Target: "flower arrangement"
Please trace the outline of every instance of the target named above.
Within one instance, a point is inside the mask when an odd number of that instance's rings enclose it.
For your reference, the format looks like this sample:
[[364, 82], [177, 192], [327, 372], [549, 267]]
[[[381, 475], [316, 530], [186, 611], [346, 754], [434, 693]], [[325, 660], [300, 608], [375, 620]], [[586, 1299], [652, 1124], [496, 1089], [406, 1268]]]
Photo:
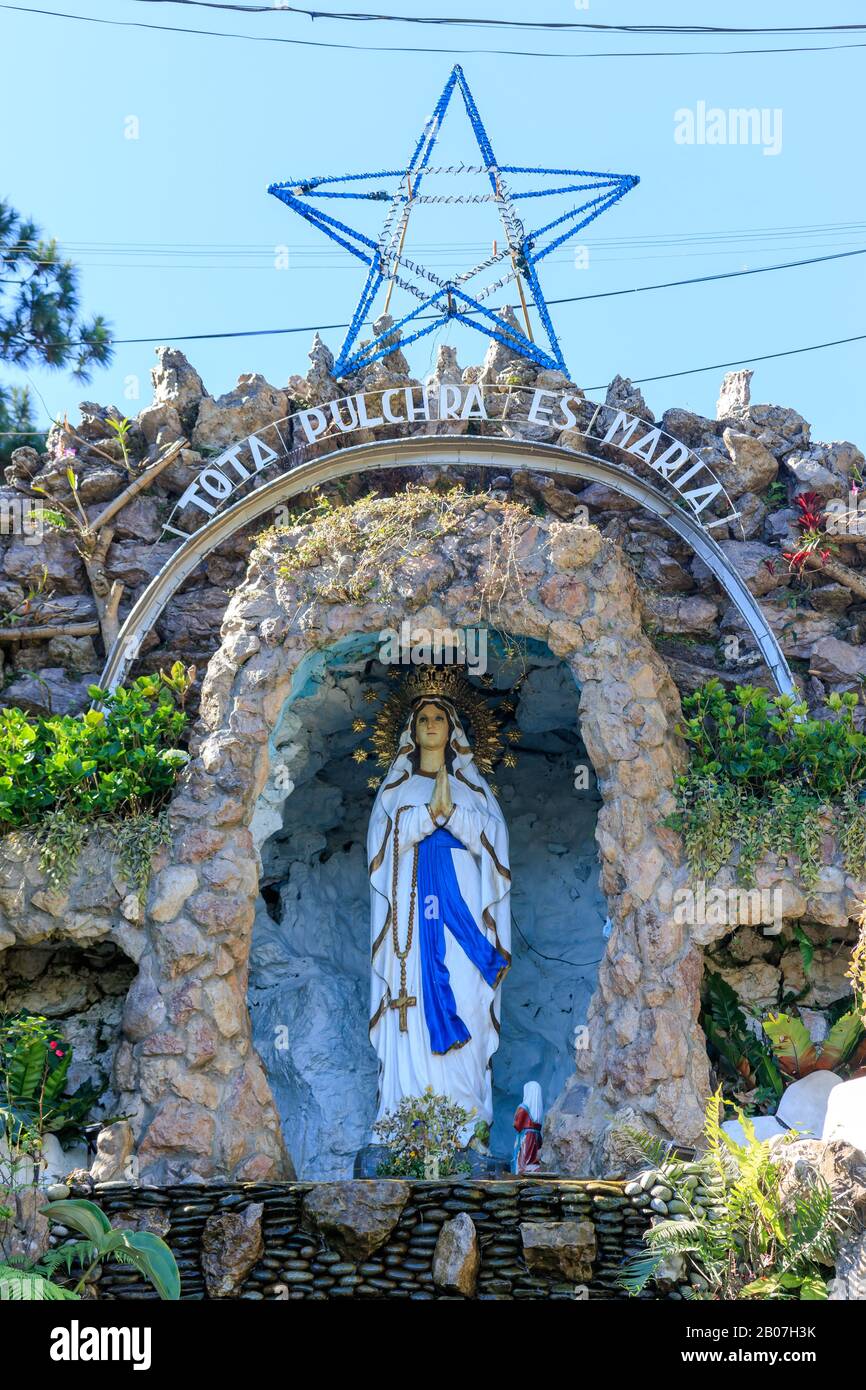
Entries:
[[435, 1179], [470, 1171], [468, 1163], [459, 1161], [458, 1156], [462, 1148], [461, 1134], [472, 1119], [473, 1114], [443, 1095], [437, 1094], [428, 1086], [421, 1096], [403, 1097], [396, 1108], [374, 1124], [374, 1134], [389, 1151], [388, 1157], [378, 1168], [380, 1176], [406, 1176]]

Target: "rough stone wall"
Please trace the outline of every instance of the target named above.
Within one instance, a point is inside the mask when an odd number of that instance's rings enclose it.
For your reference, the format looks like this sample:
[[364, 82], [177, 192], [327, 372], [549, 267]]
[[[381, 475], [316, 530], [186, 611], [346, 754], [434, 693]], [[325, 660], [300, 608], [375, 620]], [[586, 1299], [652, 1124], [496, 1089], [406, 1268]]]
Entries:
[[[609, 1299], [625, 1296], [615, 1282], [624, 1258], [643, 1251], [641, 1236], [648, 1218], [619, 1183], [516, 1181], [436, 1182], [408, 1181], [340, 1184], [230, 1185], [141, 1189], [113, 1184], [97, 1190], [96, 1199], [116, 1225], [127, 1224], [155, 1231], [170, 1244], [181, 1271], [183, 1298], [232, 1297], [248, 1300], [412, 1299], [544, 1300]], [[478, 1255], [477, 1272], [460, 1287], [437, 1284], [434, 1272], [444, 1277], [435, 1253], [444, 1226], [462, 1216], [471, 1220]], [[155, 1299], [155, 1293], [131, 1268], [106, 1262], [96, 1288], [101, 1299]], [[246, 1241], [235, 1239], [229, 1260], [221, 1265], [213, 1259], [220, 1224], [252, 1209]], [[351, 1232], [352, 1212], [364, 1204], [364, 1191], [386, 1188], [377, 1224], [375, 1208], [364, 1212], [366, 1232]], [[353, 1242], [381, 1240], [371, 1251], [350, 1248]], [[579, 1233], [578, 1252], [568, 1243]]]
[[[612, 928], [588, 1019], [588, 1046], [577, 1053], [577, 1071], [547, 1118], [551, 1154], [562, 1172], [610, 1171], [605, 1135], [608, 1125], [624, 1111], [654, 1131], [688, 1143], [698, 1139], [710, 1077], [698, 1014], [704, 946], [725, 935], [735, 923], [687, 927], [674, 920], [674, 892], [689, 881], [678, 838], [660, 824], [673, 805], [671, 786], [685, 755], [673, 731], [680, 713], [677, 690], [643, 631], [637, 584], [617, 545], [592, 527], [528, 517], [513, 525], [505, 504], [491, 497], [481, 510], [469, 499], [466, 526], [432, 538], [428, 552], [396, 564], [388, 596], [375, 592], [361, 603], [305, 598], [302, 574], [280, 575], [281, 558], [303, 537], [303, 528], [266, 537], [228, 609], [221, 648], [208, 667], [191, 763], [171, 804], [172, 844], [158, 857], [145, 912], [98, 855], [82, 861], [67, 894], [47, 893], [25, 837], [8, 837], [0, 927], [7, 946], [61, 938], [112, 939], [139, 967], [127, 999], [114, 1069], [114, 1087], [136, 1130], [141, 1176], [152, 1183], [227, 1177], [256, 1182], [288, 1175], [288, 1162], [270, 1089], [252, 1043], [247, 996], [249, 952], [259, 884], [252, 821], [272, 774], [269, 740], [292, 693], [294, 675], [311, 650], [393, 627], [409, 615], [428, 628], [451, 628], [478, 623], [478, 597], [496, 576], [496, 624], [507, 633], [539, 640], [571, 670], [580, 688], [580, 726], [603, 799], [596, 835]], [[786, 865], [768, 860], [760, 869], [760, 886], [781, 886], [784, 915], [847, 928], [863, 890], [831, 861], [807, 895]], [[518, 557], [500, 573], [498, 556]], [[718, 880], [733, 883], [731, 867]]]
[[[122, 1051], [124, 1086], [140, 1117], [142, 1173], [158, 1178], [166, 1166], [204, 1177], [243, 1169], [241, 1176], [269, 1177], [268, 1166], [279, 1164], [278, 1125], [258, 1060], [250, 1051], [248, 1014], [238, 989], [245, 980], [257, 885], [249, 825], [270, 771], [267, 741], [290, 694], [293, 674], [310, 649], [312, 633], [325, 634], [330, 642], [396, 625], [409, 614], [429, 628], [463, 627], [478, 621], [478, 599], [492, 555], [513, 553], [518, 559], [498, 584], [496, 623], [511, 634], [536, 638], [570, 666], [581, 689], [581, 730], [605, 802], [597, 823], [603, 885], [614, 926], [607, 958], [632, 962], [633, 977], [621, 974], [590, 1022], [596, 1085], [582, 1115], [571, 1114], [568, 1172], [586, 1171], [590, 1147], [609, 1109], [608, 1094], [634, 1096], [666, 1134], [697, 1135], [708, 1070], [702, 1037], [694, 1025], [701, 954], [664, 922], [673, 887], [667, 873], [679, 854], [678, 840], [657, 822], [673, 805], [670, 788], [683, 756], [672, 730], [678, 714], [677, 692], [641, 629], [636, 586], [616, 547], [591, 528], [529, 519], [504, 536], [501, 505], [491, 500], [461, 533], [435, 537], [421, 567], [410, 557], [395, 569], [391, 593], [356, 605], [321, 599], [305, 606], [299, 583], [279, 576], [280, 556], [299, 536], [279, 533], [265, 542], [228, 609], [220, 651], [210, 664], [203, 690], [198, 752], [171, 807], [175, 839], [166, 865], [154, 878], [149, 907], [150, 950], [130, 997], [134, 1029]], [[214, 1092], [201, 1085], [182, 1099], [159, 1099], [140, 1081], [158, 1070], [165, 1083], [194, 1071], [205, 1081], [197, 1039], [202, 1029], [212, 1038], [216, 1013], [222, 1073]], [[220, 984], [197, 985], [197, 976], [214, 968], [213, 950], [204, 958], [203, 932], [222, 934], [227, 975]], [[194, 976], [167, 984], [162, 973], [170, 955], [177, 970], [178, 939], [186, 943], [179, 967]], [[604, 1013], [620, 1012], [624, 992], [636, 1025], [629, 1036]], [[658, 1086], [651, 1059], [663, 1053], [669, 1063], [664, 1084]], [[695, 998], [694, 1010], [683, 1009], [683, 998]], [[158, 1048], [169, 1060], [151, 1061]]]
[[[171, 603], [141, 652], [140, 671], [182, 659], [210, 669], [204, 687], [200, 755], [174, 804], [174, 846], [161, 860], [147, 918], [98, 853], [84, 860], [67, 894], [49, 895], [25, 842], [14, 838], [3, 845], [0, 943], [112, 940], [141, 968], [126, 1005], [114, 1076], [144, 1140], [144, 1166], [164, 1180], [229, 1173], [246, 1178], [273, 1178], [286, 1170], [279, 1129], [259, 1061], [251, 1047], [245, 997], [256, 868], [247, 816], [266, 775], [264, 742], [306, 643], [279, 603], [256, 614], [264, 576], [255, 563], [241, 590], [248, 608], [229, 598], [246, 574], [251, 538], [239, 534], [214, 554]], [[695, 1016], [702, 947], [732, 928], [679, 930], [670, 920], [670, 892], [685, 879], [675, 839], [657, 827], [681, 753], [671, 735], [678, 694], [715, 673], [730, 681], [764, 675], [737, 616], [699, 560], [635, 505], [597, 485], [580, 488], [521, 473], [469, 481], [499, 497], [527, 497], [545, 517], [538, 532], [551, 535], [550, 516], [570, 518], [583, 503], [605, 542], [601, 559], [569, 554], [567, 538], [552, 564], [525, 537], [529, 603], [508, 597], [517, 626], [549, 643], [584, 683], [583, 730], [607, 802], [599, 824], [599, 849], [614, 926], [591, 1019], [591, 1044], [550, 1123], [555, 1146], [572, 1171], [605, 1161], [599, 1147], [606, 1122], [624, 1106], [666, 1132], [694, 1135], [707, 1067]], [[843, 533], [832, 565], [796, 581], [782, 556], [796, 542], [794, 499], [806, 491], [843, 499], [864, 458], [852, 443], [813, 444], [808, 423], [793, 409], [750, 403], [748, 372], [726, 377], [715, 421], [674, 408], [658, 422], [707, 457], [736, 500], [745, 533], [721, 540], [726, 553], [760, 601], [811, 704], [831, 690], [859, 689], [866, 670], [865, 586], [860, 576], [866, 536]], [[159, 348], [152, 401], [131, 424], [132, 469], [183, 436], [190, 444], [148, 491], [116, 515], [102, 580], [124, 583], [121, 617], [174, 548], [158, 539], [162, 522], [208, 456], [302, 405], [412, 381], [399, 349], [351, 382], [335, 383], [330, 353], [316, 340], [309, 373], [277, 389], [255, 375], [240, 378], [236, 389], [214, 400], [181, 352]], [[37, 632], [0, 645], [3, 702], [37, 710], [80, 710], [103, 661], [94, 598], [71, 531], [48, 530], [37, 547], [12, 534], [0, 534], [0, 631], [14, 624]], [[79, 425], [54, 427], [45, 453], [17, 450], [0, 493], [4, 505], [28, 495], [35, 480], [58, 502], [71, 502], [66, 470], [73, 466], [89, 518], [124, 489], [130, 476], [103, 407], [85, 403]], [[334, 604], [320, 618], [334, 641], [362, 619], [378, 625], [421, 611], [456, 622], [476, 619], [467, 599], [482, 562], [472, 572], [445, 555], [439, 606], [411, 606], [416, 577], [408, 576], [399, 605], [363, 613]], [[787, 868], [769, 861], [761, 870], [788, 893], [785, 915], [846, 932], [863, 888], [829, 861], [817, 888], [805, 894]], [[460, 368], [453, 349], [442, 347], [431, 381], [563, 385], [494, 344], [480, 367]], [[607, 400], [651, 421], [641, 393], [617, 377]], [[91, 635], [39, 638], [38, 627], [88, 625]], [[612, 583], [610, 608], [625, 595], [622, 621], [612, 626], [600, 589]], [[403, 489], [398, 473], [370, 479], [382, 494]], [[663, 657], [672, 682], [646, 641], [641, 623]], [[631, 561], [638, 585], [622, 570], [621, 553]], [[585, 596], [582, 569], [596, 566]], [[559, 443], [581, 447], [574, 431]]]
[[[795, 497], [807, 491], [842, 500], [865, 461], [855, 444], [814, 442], [807, 421], [793, 409], [750, 402], [749, 371], [725, 377], [715, 421], [673, 407], [657, 423], [696, 449], [712, 466], [736, 502], [741, 522], [713, 532], [765, 612], [813, 703], [826, 691], [857, 688], [866, 673], [866, 583], [853, 589], [828, 569], [816, 568], [805, 584], [793, 580], [782, 553], [795, 547]], [[400, 349], [350, 380], [335, 382], [332, 356], [317, 336], [307, 372], [276, 388], [255, 373], [241, 376], [234, 390], [213, 398], [181, 351], [159, 347], [151, 401], [132, 421], [129, 436], [133, 472], [171, 444], [185, 438], [189, 444], [155, 483], [116, 515], [104, 565], [104, 583], [122, 582], [121, 618], [172, 552], [175, 542], [160, 538], [161, 528], [182, 492], [211, 455], [300, 407], [323, 403], [345, 393], [413, 384]], [[571, 486], [519, 471], [494, 483], [560, 517], [569, 518], [582, 503], [605, 536], [619, 541], [637, 571], [647, 626], [682, 690], [699, 684], [711, 671], [731, 680], [762, 676], [763, 668], [739, 617], [706, 569], [679, 540], [634, 504], [600, 485]], [[40, 546], [8, 532], [0, 533], [0, 627], [87, 624], [90, 635], [0, 641], [0, 696], [6, 703], [58, 711], [81, 709], [104, 657], [93, 596], [72, 532], [48, 529]], [[79, 497], [91, 521], [127, 484], [131, 475], [106, 419], [124, 412], [85, 401], [78, 424], [54, 426], [45, 452], [17, 449], [0, 492], [0, 506], [31, 496], [34, 481], [55, 501], [73, 505], [66, 471], [71, 465], [79, 478]], [[231, 592], [242, 580], [252, 538], [238, 533], [213, 553], [168, 606], [142, 647], [138, 670], [152, 670], [178, 659], [198, 665], [200, 677], [219, 642], [219, 627]], [[483, 364], [461, 368], [452, 347], [441, 346], [429, 384], [477, 382], [489, 387], [568, 385], [559, 373], [543, 372], [492, 343]], [[652, 415], [638, 389], [617, 376], [606, 398], [651, 423]], [[840, 534], [837, 560], [858, 573], [866, 556], [866, 534]], [[417, 431], [508, 430], [506, 398], [501, 422], [418, 423]], [[348, 500], [370, 483], [382, 494], [403, 489], [405, 477], [398, 470], [347, 485]], [[580, 432], [534, 425], [513, 432], [580, 448]], [[331, 430], [323, 448], [363, 442], [363, 432], [342, 436]], [[178, 519], [193, 528], [202, 517], [191, 514]], [[480, 476], [476, 485], [485, 490], [492, 480]]]

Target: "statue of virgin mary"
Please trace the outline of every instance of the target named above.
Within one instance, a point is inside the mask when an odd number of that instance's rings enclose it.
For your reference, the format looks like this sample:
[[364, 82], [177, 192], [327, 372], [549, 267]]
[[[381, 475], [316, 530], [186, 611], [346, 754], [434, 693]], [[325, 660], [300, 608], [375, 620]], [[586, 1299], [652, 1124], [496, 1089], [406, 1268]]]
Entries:
[[420, 1095], [428, 1086], [473, 1113], [463, 1137], [467, 1140], [478, 1121], [492, 1122], [492, 1057], [499, 1043], [500, 986], [510, 964], [510, 881], [507, 828], [494, 794], [476, 764], [455, 703], [449, 694], [460, 687], [431, 668], [424, 673], [424, 692], [412, 700], [398, 736], [396, 754], [379, 788], [369, 822], [368, 849], [372, 923], [370, 1036], [379, 1058], [378, 1120], [394, 1109], [403, 1097]]

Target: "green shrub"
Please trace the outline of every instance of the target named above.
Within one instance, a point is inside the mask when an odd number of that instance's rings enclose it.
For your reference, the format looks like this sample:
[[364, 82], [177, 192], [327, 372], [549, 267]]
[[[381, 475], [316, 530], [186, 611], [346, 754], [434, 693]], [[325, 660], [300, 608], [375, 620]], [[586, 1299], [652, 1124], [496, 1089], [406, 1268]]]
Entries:
[[[693, 1163], [663, 1162], [657, 1179], [672, 1196], [666, 1201], [669, 1217], [654, 1221], [643, 1236], [647, 1251], [625, 1262], [618, 1281], [632, 1295], [639, 1294], [654, 1277], [664, 1277], [672, 1261], [681, 1262], [681, 1296], [701, 1300], [821, 1300], [827, 1298], [826, 1269], [834, 1262], [837, 1240], [852, 1215], [817, 1173], [796, 1185], [782, 1185], [783, 1165], [770, 1141], [758, 1141], [750, 1118], [736, 1110], [747, 1141], [740, 1146], [721, 1129], [724, 1109], [720, 1092], [708, 1099], [705, 1124], [706, 1151]], [[631, 1135], [654, 1164], [664, 1160], [661, 1146], [635, 1130]]]
[[[79, 1199], [54, 1202], [40, 1209], [47, 1218], [81, 1234], [83, 1239], [66, 1243], [33, 1261], [17, 1259], [0, 1264], [0, 1301], [38, 1300], [69, 1301], [85, 1297], [85, 1287], [97, 1266], [108, 1260], [131, 1266], [152, 1283], [161, 1299], [175, 1301], [181, 1296], [180, 1274], [173, 1254], [166, 1243], [151, 1232], [112, 1227], [110, 1220], [95, 1203]], [[70, 1279], [75, 1278], [72, 1266], [78, 1266], [76, 1283], [64, 1285], [57, 1282], [57, 1276], [64, 1271]]]
[[737, 686], [731, 695], [715, 678], [683, 700], [684, 721], [678, 729], [689, 745], [689, 770], [676, 782], [677, 812], [666, 823], [683, 834], [691, 870], [712, 878], [739, 846], [739, 879], [751, 883], [757, 861], [768, 852], [799, 857], [803, 881], [814, 882], [819, 872], [823, 814], [833, 807], [833, 826], [850, 871], [859, 875], [866, 871], [866, 810], [858, 799], [866, 778], [866, 736], [854, 727], [857, 694], [832, 695], [826, 700], [827, 719], [810, 718], [807, 705], [788, 696], [771, 696], [760, 687]]
[[128, 687], [108, 693], [93, 685], [88, 693], [103, 706], [80, 715], [33, 717], [14, 707], [0, 710], [0, 830], [37, 823], [47, 812], [62, 806], [72, 806], [83, 819], [114, 813], [136, 814], [157, 808], [166, 798], [187, 755], [176, 746], [188, 721], [181, 704], [190, 679], [178, 662], [170, 676], [140, 676]]
[[55, 1133], [62, 1143], [82, 1137], [83, 1126], [104, 1088], [86, 1080], [74, 1093], [67, 1089], [69, 1068], [72, 1060], [72, 1047], [46, 1018], [25, 1012], [0, 1021], [0, 1133], [11, 1150], [37, 1153], [44, 1133]]
[[80, 715], [33, 717], [14, 707], [0, 709], [0, 833], [32, 826], [41, 866], [52, 889], [63, 887], [86, 837], [105, 831], [130, 883], [141, 893], [146, 883], [152, 852], [169, 837], [163, 808], [188, 755], [177, 745], [188, 723], [183, 706], [195, 672], [176, 662], [170, 673], [139, 677], [128, 687], [109, 692], [92, 685], [88, 692], [101, 706]]

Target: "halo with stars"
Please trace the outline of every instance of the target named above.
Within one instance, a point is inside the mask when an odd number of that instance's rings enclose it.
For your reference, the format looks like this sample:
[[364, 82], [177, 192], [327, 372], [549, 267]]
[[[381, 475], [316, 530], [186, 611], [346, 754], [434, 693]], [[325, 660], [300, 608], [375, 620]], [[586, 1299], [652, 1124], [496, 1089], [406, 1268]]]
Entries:
[[[366, 280], [334, 368], [335, 377], [345, 377], [393, 352], [397, 334], [403, 347], [441, 328], [453, 318], [543, 367], [568, 372], [536, 271], [538, 263], [620, 200], [640, 179], [636, 176], [572, 169], [498, 164], [461, 66], [455, 66], [405, 168], [295, 180], [271, 184], [268, 191], [369, 267]], [[406, 233], [412, 210], [423, 204], [494, 204], [504, 230], [504, 244], [493, 243], [491, 255], [456, 276], [445, 278], [405, 253]], [[481, 157], [480, 165], [435, 167], [430, 160], [454, 91], [460, 92]], [[377, 241], [328, 212], [314, 200], [330, 200], [332, 208], [344, 199], [388, 203], [388, 209]], [[384, 287], [386, 313], [395, 286], [415, 297], [420, 303], [381, 333], [356, 347], [359, 332], [370, 319], [374, 301]], [[527, 199], [588, 194], [559, 215], [527, 231], [516, 206]], [[499, 289], [513, 283], [518, 289], [524, 329], [506, 323], [486, 302]], [[454, 177], [467, 174], [483, 175], [485, 192], [476, 195], [435, 193], [431, 185], [437, 176]], [[555, 184], [511, 192], [507, 176], [528, 176], [557, 180]], [[534, 307], [544, 342], [536, 340], [529, 309]], [[494, 276], [470, 294], [465, 286], [486, 276]], [[390, 189], [381, 185], [385, 181], [398, 180]]]

